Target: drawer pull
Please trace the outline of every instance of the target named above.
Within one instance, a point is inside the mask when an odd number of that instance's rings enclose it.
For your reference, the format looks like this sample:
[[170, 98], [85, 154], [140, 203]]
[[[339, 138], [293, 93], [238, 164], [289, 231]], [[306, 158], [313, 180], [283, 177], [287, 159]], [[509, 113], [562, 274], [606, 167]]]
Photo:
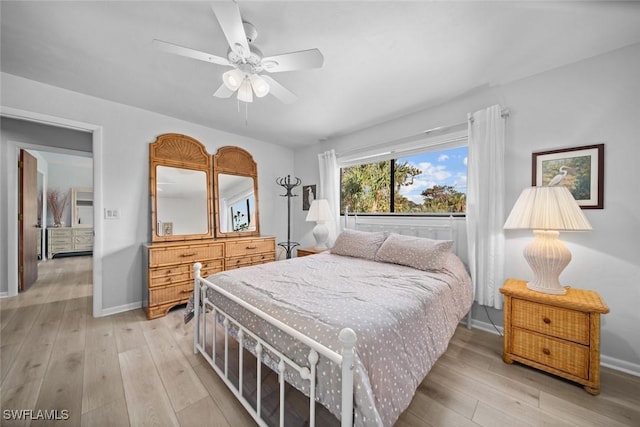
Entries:
[[183, 290], [180, 292], [184, 294], [192, 292], [191, 288], [190, 290]]
[[257, 249], [257, 246], [253, 245], [255, 246], [246, 246], [246, 249]]
[[543, 354], [547, 355], [547, 356], [551, 354], [549, 353], [551, 353], [549, 349], [545, 348], [542, 349]]
[[188, 253], [186, 254], [182, 254], [179, 256], [184, 257], [191, 257], [196, 255], [196, 253]]
[[551, 319], [547, 318], [549, 317], [545, 317], [544, 316], [543, 321], [545, 324], [549, 324], [551, 323]]

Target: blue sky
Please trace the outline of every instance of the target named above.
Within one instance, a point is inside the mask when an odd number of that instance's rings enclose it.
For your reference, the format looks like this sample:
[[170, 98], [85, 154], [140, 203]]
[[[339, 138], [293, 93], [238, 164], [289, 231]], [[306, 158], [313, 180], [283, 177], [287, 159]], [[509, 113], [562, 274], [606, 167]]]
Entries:
[[450, 185], [455, 187], [457, 191], [466, 193], [467, 189], [467, 146], [455, 148], [446, 150], [430, 152], [406, 157], [399, 158], [398, 161], [407, 161], [413, 166], [422, 171], [422, 174], [415, 177], [412, 185], [401, 187], [400, 193], [404, 196], [416, 203], [423, 203], [423, 198], [420, 194], [422, 191], [435, 185]]

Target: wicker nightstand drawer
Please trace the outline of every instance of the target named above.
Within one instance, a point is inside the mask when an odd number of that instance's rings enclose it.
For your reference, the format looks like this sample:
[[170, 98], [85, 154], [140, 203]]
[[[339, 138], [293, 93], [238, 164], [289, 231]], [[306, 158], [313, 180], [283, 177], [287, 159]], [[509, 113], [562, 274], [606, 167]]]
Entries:
[[560, 338], [587, 345], [589, 344], [589, 314], [579, 311], [556, 307], [514, 298], [512, 304], [513, 316], [512, 321], [512, 325]]
[[589, 357], [589, 348], [585, 346], [547, 337], [520, 329], [514, 327], [513, 332], [513, 341], [512, 350], [513, 354], [521, 356], [531, 360], [585, 379], [588, 379]]

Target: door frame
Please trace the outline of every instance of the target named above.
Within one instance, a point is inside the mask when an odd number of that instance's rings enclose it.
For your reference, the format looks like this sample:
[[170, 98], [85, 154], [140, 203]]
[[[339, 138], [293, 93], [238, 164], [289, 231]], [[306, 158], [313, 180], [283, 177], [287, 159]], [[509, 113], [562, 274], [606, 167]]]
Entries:
[[[94, 193], [94, 223], [93, 270], [93, 317], [103, 317], [102, 296], [103, 218], [103, 191], [102, 162], [103, 130], [102, 126], [93, 124], [80, 122], [67, 119], [3, 106], [0, 110], [0, 116], [41, 123], [42, 124], [88, 132], [92, 134], [93, 179]], [[12, 141], [8, 141], [6, 166], [8, 182], [7, 242], [8, 246], [7, 262], [8, 278], [8, 297], [16, 296], [18, 292], [18, 226], [18, 194], [17, 157], [20, 149], [42, 150], [45, 146], [50, 152], [52, 147]], [[62, 149], [57, 149], [56, 151], [74, 155], [78, 155], [78, 151]]]

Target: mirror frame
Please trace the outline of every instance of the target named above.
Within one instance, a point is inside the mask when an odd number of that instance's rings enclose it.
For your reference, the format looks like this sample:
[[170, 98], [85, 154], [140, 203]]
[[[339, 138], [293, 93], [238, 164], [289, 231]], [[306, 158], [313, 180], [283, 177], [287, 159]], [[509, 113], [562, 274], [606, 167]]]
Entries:
[[[215, 233], [216, 237], [248, 237], [260, 235], [260, 224], [257, 165], [250, 153], [241, 148], [233, 146], [226, 146], [220, 148], [214, 156], [213, 161], [214, 183], [215, 181], [214, 191]], [[249, 231], [225, 232], [220, 231], [219, 199], [218, 176], [220, 174], [243, 176], [249, 177], [253, 179], [254, 187], [255, 211], [255, 230]]]
[[[177, 241], [213, 238], [213, 227], [212, 220], [213, 216], [212, 193], [213, 183], [211, 158], [204, 145], [195, 139], [181, 134], [170, 133], [158, 136], [155, 142], [149, 144], [149, 185], [151, 204], [151, 242], [158, 242]], [[207, 216], [208, 232], [203, 234], [192, 234], [161, 236], [157, 234], [157, 217], [156, 166], [165, 166], [206, 172], [207, 198]]]

